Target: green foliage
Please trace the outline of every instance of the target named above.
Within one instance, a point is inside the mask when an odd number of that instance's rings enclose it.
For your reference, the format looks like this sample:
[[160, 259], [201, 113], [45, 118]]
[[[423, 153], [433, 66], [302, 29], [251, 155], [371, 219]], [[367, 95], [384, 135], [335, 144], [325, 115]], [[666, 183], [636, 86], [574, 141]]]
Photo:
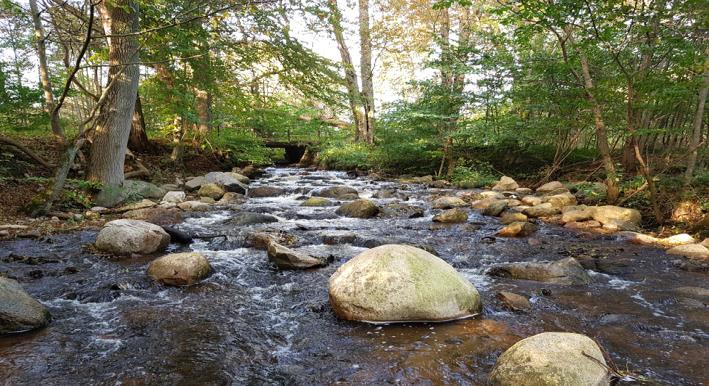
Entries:
[[319, 153], [319, 158], [320, 164], [330, 168], [346, 170], [365, 170], [372, 169], [376, 167], [374, 160], [375, 156], [374, 149], [368, 145], [360, 143], [342, 142], [337, 141], [326, 145]]
[[252, 163], [258, 165], [271, 164], [270, 151], [263, 146], [263, 140], [253, 132], [232, 130], [226, 129], [218, 132], [213, 132], [208, 141], [215, 147], [226, 150], [234, 161], [241, 162]]
[[453, 184], [457, 187], [466, 189], [473, 188], [482, 188], [494, 184], [499, 178], [497, 174], [489, 164], [484, 162], [478, 162], [472, 161], [465, 164], [457, 165], [453, 171], [452, 180]]

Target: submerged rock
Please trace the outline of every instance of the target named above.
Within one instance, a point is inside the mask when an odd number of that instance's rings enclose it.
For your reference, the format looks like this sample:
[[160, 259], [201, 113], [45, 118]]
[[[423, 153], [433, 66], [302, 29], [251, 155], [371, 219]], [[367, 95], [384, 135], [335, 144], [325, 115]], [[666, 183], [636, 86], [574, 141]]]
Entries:
[[280, 269], [305, 269], [323, 266], [325, 262], [317, 258], [308, 255], [304, 253], [292, 250], [275, 242], [271, 242], [268, 246], [267, 253], [269, 260], [273, 263]]
[[312, 193], [313, 196], [331, 198], [342, 200], [355, 200], [359, 198], [358, 193], [355, 189], [347, 186], [333, 186], [326, 188], [317, 190]]
[[208, 275], [212, 269], [207, 259], [202, 254], [194, 252], [176, 253], [163, 256], [151, 262], [148, 267], [147, 272], [152, 278], [166, 285], [180, 286], [191, 285], [196, 283]]
[[170, 236], [160, 226], [143, 221], [126, 219], [120, 219], [106, 223], [96, 238], [95, 247], [101, 251], [117, 255], [144, 254], [149, 254], [164, 250], [170, 242]]
[[341, 266], [329, 279], [329, 299], [335, 313], [342, 319], [372, 322], [436, 321], [452, 320], [478, 314], [481, 310], [480, 295], [473, 285], [446, 262], [423, 250], [409, 246], [393, 244], [380, 246], [361, 253]]
[[506, 291], [502, 291], [497, 293], [497, 298], [508, 308], [514, 311], [526, 311], [531, 309], [531, 305], [528, 299], [521, 295], [514, 293]]
[[458, 208], [453, 209], [445, 210], [444, 211], [435, 215], [432, 220], [433, 222], [444, 223], [463, 223], [467, 221], [468, 217], [468, 213], [464, 209]]
[[245, 226], [264, 223], [271, 223], [280, 221], [276, 217], [268, 214], [249, 212], [242, 212], [228, 220], [229, 224], [240, 226]]
[[28, 294], [17, 281], [0, 276], [0, 335], [5, 334], [23, 332], [46, 326], [50, 320], [50, 315], [46, 307]]
[[336, 210], [336, 214], [343, 216], [349, 217], [360, 218], [370, 218], [374, 217], [379, 213], [379, 209], [375, 203], [370, 200], [362, 199], [358, 199], [353, 201], [346, 203], [342, 205]]
[[380, 207], [379, 216], [385, 218], [414, 218], [423, 217], [424, 213], [424, 209], [418, 206], [406, 204], [398, 202], [394, 202], [383, 205], [384, 206]]
[[490, 384], [496, 386], [534, 386], [547, 385], [570, 386], [595, 386], [608, 385], [610, 380], [605, 360], [602, 352], [596, 343], [588, 337], [580, 334], [560, 332], [545, 332], [519, 341], [507, 350], [499, 357], [490, 377]]
[[432, 205], [433, 209], [450, 209], [454, 208], [467, 206], [467, 203], [458, 197], [449, 196], [446, 196], [435, 199]]
[[501, 264], [490, 269], [487, 273], [492, 276], [505, 277], [517, 279], [529, 280], [557, 284], [574, 285], [591, 283], [591, 279], [579, 262], [573, 258], [568, 258], [551, 262], [524, 262]]
[[286, 193], [285, 189], [277, 187], [263, 186], [258, 186], [260, 187], [249, 188], [248, 192], [248, 196], [256, 198], [263, 197], [273, 197], [282, 195]]

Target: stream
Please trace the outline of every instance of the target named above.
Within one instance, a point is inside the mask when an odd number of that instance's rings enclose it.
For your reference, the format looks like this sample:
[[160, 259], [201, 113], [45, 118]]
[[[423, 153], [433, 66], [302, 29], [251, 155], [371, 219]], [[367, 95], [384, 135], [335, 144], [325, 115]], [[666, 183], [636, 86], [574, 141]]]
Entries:
[[[96, 229], [42, 238], [0, 242], [0, 271], [18, 279], [26, 290], [48, 307], [54, 319], [48, 327], [34, 332], [0, 338], [0, 384], [14, 385], [153, 384], [484, 384], [499, 354], [520, 339], [546, 330], [584, 333], [600, 342], [617, 367], [651, 379], [661, 384], [702, 385], [709, 381], [709, 318], [707, 299], [680, 287], [707, 287], [707, 273], [681, 271], [662, 250], [625, 243], [615, 237], [571, 231], [555, 225], [542, 224], [533, 236], [515, 239], [492, 237], [501, 226], [498, 218], [486, 217], [472, 210], [467, 224], [444, 225], [432, 223], [431, 197], [458, 193], [456, 189], [443, 189], [350, 177], [346, 173], [271, 167], [266, 176], [250, 184], [286, 188], [287, 196], [249, 199], [240, 210], [275, 214], [280, 222], [239, 227], [224, 223], [238, 211], [217, 209], [193, 213], [177, 228], [190, 234], [206, 236], [188, 246], [170, 245], [169, 252], [196, 250], [206, 255], [215, 272], [200, 284], [189, 287], [164, 287], [144, 274], [151, 257], [135, 259], [113, 259], [94, 254], [86, 245], [95, 241]], [[446, 323], [403, 324], [379, 326], [338, 320], [330, 309], [327, 292], [328, 278], [339, 266], [368, 247], [397, 242], [430, 247], [475, 285], [482, 295], [484, 312], [476, 318]], [[310, 190], [335, 185], [355, 187], [363, 199], [384, 188], [396, 188], [410, 197], [406, 203], [426, 208], [424, 217], [409, 219], [358, 219], [337, 217], [335, 207], [303, 207], [299, 205]], [[496, 263], [560, 259], [568, 257], [597, 261], [590, 285], [568, 286], [487, 276], [485, 272]], [[277, 271], [268, 261], [265, 251], [243, 247], [246, 233], [261, 229], [280, 231], [296, 238], [295, 249], [334, 259], [326, 268], [302, 271]], [[509, 312], [495, 297], [502, 290], [529, 296], [533, 309], [528, 312]], [[325, 235], [350, 241], [335, 245], [322, 244]], [[380, 205], [397, 199], [373, 199]]]

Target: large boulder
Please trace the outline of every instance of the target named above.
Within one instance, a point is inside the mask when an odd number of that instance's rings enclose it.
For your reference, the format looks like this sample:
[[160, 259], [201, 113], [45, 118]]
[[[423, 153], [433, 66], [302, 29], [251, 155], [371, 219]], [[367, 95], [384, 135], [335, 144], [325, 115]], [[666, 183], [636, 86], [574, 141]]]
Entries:
[[563, 193], [546, 196], [543, 200], [545, 202], [551, 203], [553, 207], [560, 209], [567, 206], [576, 205], [577, 201], [575, 196], [569, 192], [565, 192]]
[[537, 218], [538, 217], [546, 217], [553, 216], [560, 213], [560, 209], [554, 206], [550, 203], [544, 203], [535, 206], [529, 207], [523, 210], [523, 213], [529, 217]]
[[268, 214], [249, 212], [242, 212], [228, 220], [229, 224], [240, 226], [245, 226], [264, 223], [271, 223], [280, 221], [276, 217]]
[[558, 284], [573, 285], [590, 283], [591, 279], [579, 262], [575, 259], [571, 257], [566, 259], [550, 262], [522, 262], [501, 264], [492, 268], [488, 272], [489, 275], [517, 279], [537, 281]]
[[17, 281], [4, 277], [0, 277], [0, 335], [4, 334], [22, 332], [42, 327], [48, 324], [50, 320], [50, 315], [47, 309], [40, 303], [28, 294]]
[[465, 223], [468, 219], [468, 213], [464, 209], [458, 208], [453, 209], [445, 210], [433, 216], [433, 222], [444, 223]]
[[221, 186], [215, 183], [206, 183], [201, 186], [196, 194], [201, 197], [208, 197], [214, 200], [218, 200], [224, 195], [225, 191]]
[[317, 190], [312, 193], [313, 196], [330, 198], [342, 200], [355, 200], [359, 198], [358, 193], [355, 189], [350, 187], [344, 186], [334, 186], [326, 188]]
[[232, 173], [226, 172], [210, 172], [204, 176], [205, 182], [208, 183], [214, 183], [219, 185], [223, 187], [225, 191], [229, 192], [233, 192], [241, 194], [246, 194], [247, 189], [246, 185], [239, 181]]
[[176, 253], [163, 256], [151, 262], [148, 267], [147, 272], [152, 278], [166, 285], [180, 286], [191, 285], [196, 283], [208, 275], [212, 269], [207, 259], [202, 254], [194, 252], [189, 252], [185, 253]]
[[487, 216], [499, 216], [503, 212], [506, 207], [507, 209], [508, 201], [506, 200], [498, 200], [489, 203], [486, 207], [482, 208], [481, 213]]
[[106, 223], [96, 238], [95, 246], [98, 250], [116, 255], [145, 254], [149, 254], [162, 251], [166, 248], [170, 241], [170, 237], [160, 226], [140, 220], [120, 219]]
[[519, 186], [517, 182], [513, 179], [507, 176], [502, 176], [498, 182], [493, 186], [492, 190], [495, 191], [515, 191]]
[[249, 184], [250, 182], [250, 178], [242, 174], [235, 172], [226, 172], [228, 173], [224, 173], [234, 178], [243, 184]]
[[127, 201], [134, 201], [146, 198], [160, 199], [166, 194], [165, 190], [151, 183], [138, 180], [125, 180], [121, 186], [108, 186], [101, 190], [94, 200], [95, 204], [98, 206], [110, 208]]
[[537, 386], [541, 385], [576, 386], [595, 386], [608, 385], [610, 380], [605, 360], [602, 352], [596, 343], [590, 338], [580, 334], [560, 332], [545, 332], [519, 341], [507, 350], [499, 357], [490, 377], [490, 384], [494, 386]]
[[604, 206], [594, 207], [593, 212], [593, 219], [604, 225], [615, 224], [620, 224], [624, 223], [631, 224], [635, 226], [639, 225], [642, 219], [639, 210], [609, 205]]
[[562, 216], [561, 221], [564, 223], [575, 222], [579, 222], [589, 220], [593, 218], [594, 209], [585, 205], [572, 206], [573, 205], [562, 208]]
[[414, 218], [423, 217], [424, 213], [424, 209], [418, 206], [406, 204], [398, 202], [394, 202], [383, 205], [384, 206], [380, 207], [379, 216], [385, 218]]
[[457, 319], [478, 314], [481, 310], [481, 302], [479, 293], [471, 283], [443, 260], [421, 249], [405, 245], [389, 244], [364, 251], [341, 266], [329, 279], [329, 299], [335, 313], [342, 319], [372, 322], [441, 321]]
[[273, 241], [268, 244], [267, 253], [269, 260], [273, 263], [280, 269], [305, 269], [319, 267], [325, 265], [324, 261], [301, 252], [295, 251]]
[[568, 190], [565, 185], [558, 181], [553, 181], [548, 183], [544, 184], [536, 189], [536, 193], [543, 195], [551, 194], [562, 193], [567, 190]]
[[450, 209], [454, 208], [467, 206], [468, 204], [459, 197], [449, 196], [446, 196], [435, 199], [432, 205], [433, 209]]
[[364, 199], [359, 199], [343, 204], [336, 210], [336, 214], [342, 216], [358, 218], [370, 218], [374, 217], [379, 213], [379, 209], [375, 203], [370, 200]]
[[277, 187], [265, 186], [258, 186], [260, 187], [249, 188], [248, 192], [248, 196], [256, 198], [265, 197], [273, 197], [282, 195], [286, 193], [285, 189]]

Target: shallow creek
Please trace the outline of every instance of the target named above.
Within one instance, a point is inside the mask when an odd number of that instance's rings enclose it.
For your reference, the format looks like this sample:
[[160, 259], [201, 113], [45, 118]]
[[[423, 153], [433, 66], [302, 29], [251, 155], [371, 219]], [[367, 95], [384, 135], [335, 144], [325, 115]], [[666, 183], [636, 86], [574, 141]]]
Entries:
[[[457, 191], [351, 178], [343, 173], [270, 168], [267, 175], [251, 184], [283, 187], [290, 193], [280, 197], [250, 199], [240, 210], [274, 214], [280, 222], [238, 228], [224, 224], [236, 211], [218, 210], [194, 214], [177, 227], [191, 234], [206, 236], [188, 247], [171, 245], [171, 251], [196, 250], [206, 255], [216, 272], [198, 285], [186, 288], [165, 287], [153, 282], [144, 272], [151, 258], [115, 260], [93, 254], [84, 246], [94, 241], [96, 231], [86, 231], [36, 240], [25, 239], [0, 243], [0, 271], [17, 278], [28, 292], [48, 306], [54, 318], [49, 327], [30, 333], [0, 338], [0, 384], [64, 385], [95, 384], [356, 384], [484, 384], [499, 354], [519, 339], [544, 331], [577, 331], [597, 339], [620, 369], [628, 369], [663, 384], [699, 385], [709, 380], [709, 314], [705, 300], [678, 292], [677, 287], [707, 286], [707, 274], [680, 271], [663, 251], [619, 242], [613, 237], [579, 233], [545, 224], [531, 237], [516, 239], [489, 238], [500, 228], [499, 220], [472, 212], [467, 224], [433, 225], [429, 197]], [[410, 324], [379, 326], [338, 321], [328, 305], [327, 278], [345, 261], [382, 239], [429, 246], [470, 280], [482, 294], [485, 312], [477, 318], [441, 324]], [[411, 197], [408, 203], [427, 208], [424, 217], [412, 219], [342, 219], [334, 214], [336, 207], [301, 208], [302, 196], [312, 189], [334, 185], [353, 186], [365, 199], [381, 188], [399, 188]], [[592, 285], [566, 286], [485, 276], [485, 270], [499, 262], [556, 260], [570, 256], [604, 261], [592, 274]], [[280, 230], [297, 237], [297, 247], [319, 256], [332, 256], [335, 262], [324, 268], [305, 271], [278, 271], [270, 265], [264, 251], [242, 247], [245, 234], [256, 229]], [[534, 309], [527, 313], [507, 312], [494, 296], [503, 289], [530, 297]], [[351, 244], [322, 245], [322, 236], [336, 231], [354, 232], [357, 237]], [[395, 199], [374, 200], [382, 205]]]

